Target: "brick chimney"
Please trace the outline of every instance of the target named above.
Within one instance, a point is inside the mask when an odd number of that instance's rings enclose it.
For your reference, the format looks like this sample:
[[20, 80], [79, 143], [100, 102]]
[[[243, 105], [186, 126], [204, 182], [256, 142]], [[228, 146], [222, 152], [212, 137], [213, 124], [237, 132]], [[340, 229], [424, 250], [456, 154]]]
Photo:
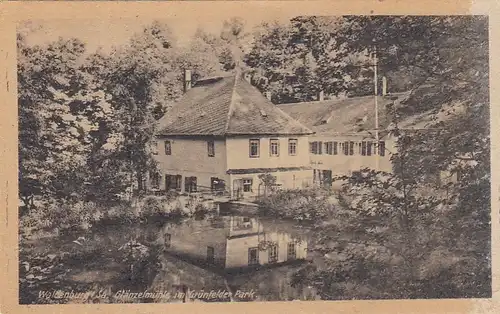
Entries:
[[382, 79], [382, 94], [383, 96], [387, 95], [387, 80], [385, 76]]
[[271, 101], [271, 96], [272, 96], [270, 91], [266, 91], [265, 94], [266, 98], [270, 101]]
[[185, 70], [184, 73], [184, 93], [191, 89], [192, 85], [191, 70]]

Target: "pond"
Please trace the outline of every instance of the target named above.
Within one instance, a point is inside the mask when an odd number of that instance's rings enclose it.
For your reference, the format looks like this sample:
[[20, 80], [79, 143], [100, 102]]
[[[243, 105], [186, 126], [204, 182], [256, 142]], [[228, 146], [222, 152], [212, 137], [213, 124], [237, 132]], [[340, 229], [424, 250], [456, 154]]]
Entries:
[[[315, 298], [314, 292], [307, 289], [300, 291], [291, 286], [291, 276], [301, 265], [310, 261], [308, 254], [308, 245], [310, 238], [309, 230], [292, 223], [249, 216], [233, 215], [214, 215], [200, 220], [188, 219], [178, 224], [167, 223], [158, 230], [158, 240], [164, 249], [163, 269], [159, 273], [150, 287], [154, 290], [165, 289], [164, 282], [173, 282], [177, 286], [183, 288], [183, 293], [191, 296], [190, 300], [213, 301], [228, 301], [232, 299], [226, 296], [230, 292], [234, 301], [250, 301], [304, 299]], [[224, 298], [220, 298], [221, 292], [228, 292]]]
[[[260, 218], [255, 215], [209, 213], [202, 217], [185, 218], [178, 221], [157, 220], [149, 223], [122, 225], [115, 224], [101, 225], [74, 239], [70, 237], [59, 237], [26, 244], [24, 249], [30, 252], [30, 256], [50, 256], [50, 260], [37, 264], [30, 259], [31, 270], [35, 264], [42, 269], [40, 277], [35, 274], [32, 278], [40, 278], [39, 282], [23, 282], [20, 287], [21, 303], [40, 303], [40, 291], [51, 291], [58, 290], [82, 293], [90, 290], [94, 291], [92, 300], [58, 300], [48, 303], [70, 303], [93, 302], [113, 303], [122, 302], [220, 302], [243, 301], [313, 300], [318, 298], [315, 292], [308, 287], [294, 288], [291, 283], [293, 274], [312, 259], [308, 250], [312, 234], [311, 230], [292, 222]], [[156, 248], [156, 257], [141, 264], [143, 271], [134, 279], [131, 271], [125, 267], [128, 263], [121, 250], [129, 242], [142, 244], [148, 248]], [[46, 268], [51, 269], [49, 276], [42, 274]]]

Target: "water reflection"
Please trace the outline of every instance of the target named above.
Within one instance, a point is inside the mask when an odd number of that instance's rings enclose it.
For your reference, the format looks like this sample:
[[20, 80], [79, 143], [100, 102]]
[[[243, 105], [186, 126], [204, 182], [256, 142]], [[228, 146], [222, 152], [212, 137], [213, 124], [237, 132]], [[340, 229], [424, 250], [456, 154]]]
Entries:
[[277, 266], [304, 260], [307, 258], [307, 237], [289, 229], [293, 228], [274, 221], [266, 221], [255, 217], [237, 216], [215, 216], [200, 220], [187, 220], [180, 224], [166, 224], [161, 231], [161, 239], [166, 252], [197, 265], [206, 268], [227, 273], [242, 272], [273, 266]]
[[154, 290], [170, 290], [176, 287], [181, 287], [188, 291], [206, 293], [212, 291], [219, 293], [230, 291], [236, 297], [232, 299], [224, 298], [204, 299], [200, 301], [270, 301], [298, 299], [303, 300], [317, 300], [317, 295], [307, 287], [296, 288], [291, 285], [292, 276], [308, 258], [308, 246], [309, 236], [306, 230], [294, 224], [281, 221], [268, 220], [250, 216], [235, 216], [228, 215], [206, 217], [200, 220], [189, 219], [177, 224], [171, 223], [164, 225], [160, 230], [158, 240], [165, 250], [162, 269], [155, 279], [150, 288]]

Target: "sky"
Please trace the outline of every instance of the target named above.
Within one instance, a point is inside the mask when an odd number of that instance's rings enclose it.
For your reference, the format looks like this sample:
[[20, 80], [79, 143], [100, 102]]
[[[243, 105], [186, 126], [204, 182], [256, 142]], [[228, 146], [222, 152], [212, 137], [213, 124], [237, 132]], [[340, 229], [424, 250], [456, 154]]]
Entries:
[[[136, 19], [132, 18], [118, 19], [61, 19], [31, 20], [28, 25], [31, 30], [27, 37], [28, 44], [42, 44], [51, 41], [56, 40], [60, 37], [67, 38], [74, 37], [78, 38], [86, 43], [88, 51], [94, 51], [100, 46], [105, 51], [110, 51], [112, 47], [126, 43], [131, 37], [135, 33], [142, 30], [145, 26], [151, 23], [155, 20], [159, 20], [167, 23], [172, 29], [178, 41], [179, 45], [187, 44], [194, 34], [198, 27], [215, 34], [219, 34], [223, 23], [225, 19], [196, 18], [196, 23], [193, 23], [193, 19], [178, 16], [167, 18], [144, 18]], [[247, 19], [237, 15], [246, 21], [246, 31], [250, 31], [262, 22], [278, 20], [284, 21], [287, 18], [257, 18]], [[227, 19], [234, 17], [227, 14]], [[18, 25], [25, 25], [26, 22], [22, 22]]]

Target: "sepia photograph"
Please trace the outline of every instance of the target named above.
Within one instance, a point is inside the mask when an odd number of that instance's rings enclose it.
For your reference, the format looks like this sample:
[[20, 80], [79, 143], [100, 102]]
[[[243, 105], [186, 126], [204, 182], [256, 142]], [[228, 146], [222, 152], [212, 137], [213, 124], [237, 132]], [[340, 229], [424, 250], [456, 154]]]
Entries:
[[243, 17], [227, 13], [227, 18], [177, 16], [160, 19], [29, 19], [17, 23], [18, 179], [18, 268], [19, 304], [120, 303], [167, 303], [492, 298], [489, 19], [483, 15], [314, 15]]

